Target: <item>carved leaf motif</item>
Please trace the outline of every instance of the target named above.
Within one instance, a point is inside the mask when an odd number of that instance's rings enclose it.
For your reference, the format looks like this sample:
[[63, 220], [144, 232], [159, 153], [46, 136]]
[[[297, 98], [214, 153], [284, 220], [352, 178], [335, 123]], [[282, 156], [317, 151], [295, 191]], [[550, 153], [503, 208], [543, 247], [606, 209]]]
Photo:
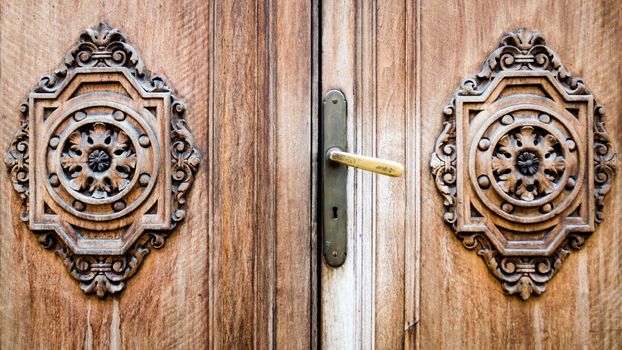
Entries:
[[61, 157], [61, 163], [62, 167], [67, 169], [68, 171], [73, 172], [77, 171], [80, 166], [87, 164], [87, 155], [86, 155], [79, 151], [77, 151], [81, 153], [77, 153], [72, 150], [63, 154]]
[[29, 153], [29, 134], [28, 111], [28, 103], [24, 102], [20, 105], [21, 119], [21, 125], [9, 147], [5, 161], [14, 189], [19, 195], [24, 209], [20, 217], [22, 221], [28, 221], [29, 215], [29, 205], [30, 187], [29, 168], [30, 164]]
[[595, 174], [594, 178], [595, 188], [595, 199], [597, 208], [595, 221], [599, 224], [603, 219], [604, 197], [610, 190], [613, 178], [617, 168], [617, 155], [614, 151], [612, 146], [611, 139], [607, 132], [604, 121], [604, 107], [597, 105], [595, 109], [594, 134], [594, 166]]
[[110, 139], [111, 133], [108, 129], [106, 125], [102, 123], [95, 123], [93, 127], [88, 131], [89, 135], [86, 139], [88, 144], [93, 145], [100, 146], [109, 145], [111, 140]]
[[[542, 165], [545, 170], [549, 170], [553, 174], [559, 174], [563, 172], [565, 168], [566, 164], [564, 159], [565, 158], [555, 152], [551, 152], [546, 154], [542, 160]], [[547, 175], [547, 177], [553, 179], [553, 176]]]
[[525, 126], [520, 129], [520, 132], [515, 135], [515, 147], [513, 150], [526, 147], [536, 147], [535, 142], [536, 136], [534, 133], [534, 128], [530, 126]]
[[[129, 150], [118, 154], [114, 161], [115, 168], [120, 167], [125, 173], [129, 173], [136, 165], [136, 155]], [[122, 174], [126, 176], [128, 174]], [[118, 173], [118, 171], [114, 171]]]
[[82, 189], [87, 187], [88, 179], [89, 177], [86, 171], [79, 171], [74, 173], [70, 176], [74, 177], [69, 181], [69, 184], [72, 189], [76, 191], [80, 191]]
[[84, 148], [87, 147], [86, 142], [86, 135], [83, 135], [81, 132], [77, 131], [73, 131], [68, 138], [68, 141], [72, 144], [70, 148], [71, 148], [72, 151], [79, 151]]
[[[456, 218], [454, 207], [456, 203], [455, 202], [456, 188], [455, 184], [456, 178], [456, 158], [455, 135], [455, 125], [451, 122], [445, 122], [443, 129], [436, 141], [435, 148], [435, 152], [432, 156], [430, 163], [435, 180], [436, 187], [442, 195], [444, 199], [444, 204], [448, 209], [444, 215], [445, 222], [454, 223]], [[444, 113], [449, 115], [453, 112], [453, 108], [447, 108]]]
[[112, 174], [105, 175], [101, 174], [93, 174], [90, 178], [85, 170], [84, 172], [81, 172], [82, 176], [92, 179], [92, 183], [88, 187], [88, 191], [93, 193], [92, 197], [97, 199], [106, 198], [111, 190], [111, 186], [109, 186], [106, 180], [111, 178]]
[[537, 193], [537, 189], [534, 185], [536, 180], [532, 178], [527, 178], [521, 181], [521, 185], [517, 186], [515, 190], [517, 195], [523, 200], [528, 201], [533, 201]]
[[538, 192], [541, 193], [549, 194], [553, 192], [554, 192], [557, 187], [557, 185], [552, 181], [554, 178], [544, 173], [538, 173], [536, 174], [535, 179], [537, 181], [538, 185]]

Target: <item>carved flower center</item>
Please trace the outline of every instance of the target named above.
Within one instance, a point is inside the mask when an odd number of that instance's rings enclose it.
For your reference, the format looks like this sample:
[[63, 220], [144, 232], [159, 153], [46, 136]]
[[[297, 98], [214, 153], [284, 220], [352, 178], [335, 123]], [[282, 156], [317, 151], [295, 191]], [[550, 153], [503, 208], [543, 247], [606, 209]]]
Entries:
[[105, 151], [101, 149], [94, 149], [88, 156], [87, 164], [90, 169], [96, 172], [101, 172], [106, 170], [110, 168], [111, 162], [110, 155]]
[[526, 175], [533, 175], [537, 172], [539, 167], [540, 161], [539, 157], [533, 153], [528, 151], [525, 151], [518, 155], [516, 165], [521, 174]]

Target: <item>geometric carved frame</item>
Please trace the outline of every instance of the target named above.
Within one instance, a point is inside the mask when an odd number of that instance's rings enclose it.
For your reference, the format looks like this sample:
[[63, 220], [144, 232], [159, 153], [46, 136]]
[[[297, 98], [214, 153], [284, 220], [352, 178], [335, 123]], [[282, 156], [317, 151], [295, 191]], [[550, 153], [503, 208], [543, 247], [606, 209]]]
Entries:
[[60, 68], [51, 75], [46, 75], [21, 106], [22, 125], [9, 149], [6, 162], [15, 189], [21, 198], [24, 209], [21, 218], [39, 237], [41, 244], [61, 257], [72, 276], [80, 281], [84, 293], [94, 293], [101, 298], [107, 294], [120, 292], [129, 278], [135, 274], [145, 256], [153, 248], [161, 248], [167, 235], [185, 215], [185, 198], [201, 159], [184, 120], [185, 107], [161, 77], [151, 75], [146, 69], [136, 49], [129, 44], [121, 32], [102, 23], [97, 28], [85, 30], [77, 44], [68, 51]]
[[548, 47], [539, 33], [519, 29], [513, 33], [505, 33], [498, 48], [491, 53], [476, 77], [464, 81], [444, 110], [447, 120], [437, 140], [430, 164], [437, 188], [444, 198], [445, 218], [468, 249], [476, 250], [508, 294], [518, 294], [524, 301], [533, 294], [540, 295], [571, 249], [580, 249], [589, 235], [603, 218], [604, 195], [609, 191], [615, 171], [616, 156], [604, 124], [604, 107], [597, 105], [581, 80], [573, 77], [561, 63], [557, 54]]

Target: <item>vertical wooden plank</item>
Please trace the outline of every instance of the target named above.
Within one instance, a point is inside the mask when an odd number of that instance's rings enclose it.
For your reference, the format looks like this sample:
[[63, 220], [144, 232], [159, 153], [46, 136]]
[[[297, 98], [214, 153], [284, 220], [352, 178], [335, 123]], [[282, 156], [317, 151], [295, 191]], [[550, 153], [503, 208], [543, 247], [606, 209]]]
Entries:
[[406, 2], [405, 45], [405, 60], [406, 70], [405, 77], [406, 95], [405, 99], [406, 119], [405, 159], [406, 175], [406, 201], [404, 271], [405, 275], [404, 284], [405, 299], [404, 306], [405, 335], [404, 340], [404, 349], [410, 350], [417, 348], [419, 313], [421, 256], [420, 251], [420, 242], [423, 218], [421, 214], [421, 185], [422, 169], [426, 168], [423, 163], [425, 159], [422, 155], [420, 131], [421, 127], [420, 100], [420, 77], [419, 64], [421, 52], [420, 44], [420, 0]]
[[275, 337], [277, 347], [292, 349], [311, 348], [313, 341], [311, 331], [313, 327], [313, 298], [314, 252], [315, 222], [314, 203], [316, 199], [312, 181], [315, 176], [313, 164], [316, 160], [310, 156], [315, 153], [312, 128], [317, 125], [317, 118], [312, 109], [312, 104], [317, 102], [314, 81], [316, 59], [312, 50], [312, 13], [315, 1], [296, 2], [277, 0], [274, 9], [274, 26], [276, 53], [275, 62], [275, 123], [276, 213], [276, 304]]
[[[377, 176], [377, 187], [374, 195], [376, 223], [374, 232], [376, 245], [375, 250], [375, 344], [376, 348], [399, 348], [403, 347], [405, 324], [404, 316], [405, 242], [406, 194], [405, 177], [397, 178]], [[385, 159], [390, 159], [405, 163], [406, 129], [406, 59], [406, 30], [405, 26], [406, 16], [405, 2], [376, 3], [377, 20], [375, 29], [376, 33], [376, 82], [373, 92], [376, 101], [375, 128], [375, 156]]]
[[[141, 52], [149, 68], [165, 76], [169, 84], [175, 88], [181, 99], [187, 103], [188, 111], [186, 118], [203, 159], [189, 198], [188, 218], [173, 233], [162, 250], [151, 253], [141, 270], [121, 296], [118, 306], [113, 305], [111, 332], [111, 344], [115, 343], [124, 348], [142, 348], [179, 347], [186, 348], [205, 347], [207, 343], [208, 276], [205, 272], [208, 266], [208, 242], [205, 230], [208, 224], [207, 209], [204, 204], [208, 201], [206, 164], [211, 161], [207, 152], [207, 118], [209, 95], [209, 69], [207, 57], [211, 34], [208, 27], [208, 9], [211, 3], [186, 0], [175, 3], [174, 11], [165, 2], [146, 5], [124, 2], [105, 4], [110, 24], [126, 30]], [[115, 317], [119, 318], [118, 334], [115, 335], [114, 324]], [[139, 336], [146, 330], [158, 336], [147, 337]], [[153, 43], [141, 51], [141, 42]], [[128, 18], [127, 13], [136, 13], [136, 18]], [[63, 6], [68, 13], [72, 6]], [[161, 18], [161, 21], [154, 21], [149, 18]], [[88, 12], [88, 2], [84, 8]], [[151, 299], [158, 302], [146, 302]]]
[[315, 228], [311, 186], [315, 175], [312, 171], [312, 126], [316, 118], [312, 110], [315, 67], [312, 52], [312, 4], [272, 1], [264, 2], [218, 2], [213, 11], [215, 31], [213, 58], [214, 134], [213, 201], [211, 243], [212, 337], [212, 347], [307, 348], [314, 342], [313, 303], [315, 296], [313, 273]]
[[[616, 348], [622, 343], [619, 330], [622, 318], [621, 297], [622, 283], [620, 229], [616, 227], [622, 205], [620, 192], [621, 178], [617, 177], [606, 200], [606, 218], [581, 251], [573, 252], [566, 260], [557, 275], [548, 283], [546, 292], [541, 296], [524, 301], [504, 295], [499, 284], [476, 254], [463, 248], [441, 217], [442, 201], [436, 192], [432, 176], [422, 176], [422, 215], [429, 229], [422, 230], [422, 250], [420, 348], [489, 348], [506, 347], [514, 349], [535, 348]], [[423, 1], [421, 32], [421, 137], [424, 156], [433, 150], [435, 140], [425, 135], [437, 135], [441, 125], [442, 109], [464, 76], [477, 73], [489, 52], [495, 48], [502, 32], [524, 27], [541, 32], [550, 46], [560, 54], [562, 61], [572, 73], [582, 78], [599, 102], [606, 106], [608, 113], [607, 127], [610, 134], [615, 136], [619, 153], [621, 121], [619, 111], [622, 101], [622, 86], [619, 79], [611, 79], [621, 75], [620, 52], [622, 42], [613, 34], [621, 30], [622, 7], [618, 1], [583, 2], [579, 1], [516, 1], [500, 7], [485, 1], [458, 3]]]
[[254, 266], [257, 247], [261, 238], [270, 241], [270, 232], [257, 225], [257, 198], [262, 194], [258, 188], [258, 177], [264, 164], [258, 164], [259, 154], [265, 145], [266, 138], [257, 138], [264, 115], [258, 112], [264, 109], [265, 85], [261, 69], [265, 68], [258, 49], [264, 32], [257, 32], [260, 21], [257, 5], [252, 1], [223, 1], [215, 3], [213, 20], [215, 33], [213, 53], [214, 132], [212, 141], [214, 145], [213, 190], [213, 225], [211, 252], [212, 266], [215, 272], [212, 276], [213, 301], [212, 348], [228, 348], [233, 347], [250, 348], [255, 345], [256, 335], [255, 307], [262, 298], [262, 291], [256, 290], [257, 283]]
[[[405, 2], [378, 2], [371, 0], [356, 2], [328, 2], [323, 4], [322, 16], [322, 87], [324, 91], [334, 88], [341, 88], [348, 99], [348, 119], [349, 151], [407, 163], [406, 177], [397, 179], [384, 177], [356, 170], [350, 170], [351, 181], [349, 189], [350, 224], [348, 258], [344, 266], [334, 269], [322, 266], [322, 344], [329, 348], [397, 348], [414, 345], [415, 301], [417, 232], [415, 227], [416, 219], [405, 210], [415, 206], [415, 191], [410, 186], [415, 186], [417, 158], [407, 156], [415, 142], [414, 115], [415, 111], [414, 96], [414, 74], [415, 60], [406, 54], [414, 54], [414, 36], [415, 12], [412, 5]], [[409, 329], [410, 339], [405, 337]]]
[[276, 281], [278, 274], [276, 270], [276, 198], [277, 174], [275, 144], [276, 117], [275, 112], [275, 79], [276, 67], [274, 58], [276, 49], [274, 37], [275, 18], [276, 17], [274, 1], [254, 1], [257, 9], [257, 56], [256, 82], [258, 91], [256, 95], [256, 120], [257, 158], [256, 162], [258, 170], [255, 186], [257, 187], [256, 204], [257, 209], [255, 231], [256, 239], [254, 251], [254, 277], [255, 281], [254, 292], [256, 296], [254, 314], [254, 347], [265, 349], [274, 348], [277, 343], [275, 338], [276, 298], [277, 294]]
[[[349, 208], [348, 215], [350, 222], [348, 234], [349, 250], [345, 264], [338, 268], [330, 268], [321, 257], [321, 267], [320, 278], [321, 289], [320, 298], [321, 305], [320, 316], [321, 320], [320, 341], [320, 347], [328, 349], [354, 349], [357, 337], [357, 291], [355, 283], [355, 263], [356, 251], [352, 243], [356, 239], [355, 222], [357, 221], [354, 196], [349, 196]], [[323, 1], [321, 5], [321, 56], [320, 60], [321, 68], [320, 84], [322, 89], [320, 98], [332, 89], [340, 89], [346, 97], [347, 101], [354, 101], [355, 61], [355, 31], [356, 9], [353, 1]], [[352, 121], [356, 111], [356, 103], [348, 102], [348, 138], [351, 143], [355, 132]], [[348, 192], [353, 194], [354, 186], [352, 172], [349, 172]]]
[[[355, 189], [352, 194], [355, 205], [355, 220], [350, 221], [356, 231], [355, 240], [349, 242], [354, 257], [357, 316], [355, 323], [356, 331], [356, 348], [371, 347], [375, 342], [376, 328], [376, 290], [375, 286], [376, 276], [376, 246], [377, 242], [375, 212], [377, 208], [376, 196], [377, 184], [377, 177], [371, 173], [352, 169]], [[356, 2], [356, 39], [354, 48], [356, 60], [355, 65], [354, 100], [350, 100], [349, 105], [353, 107], [353, 112], [350, 116], [354, 130], [352, 136], [348, 141], [352, 151], [359, 154], [372, 155], [376, 154], [377, 108], [376, 90], [377, 78], [377, 6], [375, 0]]]
[[[320, 338], [320, 347], [328, 349], [353, 349], [355, 345], [357, 322], [357, 296], [351, 293], [356, 292], [355, 281], [355, 266], [353, 257], [356, 253], [351, 244], [356, 236], [353, 226], [356, 219], [354, 207], [354, 201], [350, 201], [348, 215], [350, 219], [350, 227], [348, 231], [349, 252], [345, 264], [338, 268], [331, 268], [321, 259], [320, 285], [322, 289], [320, 295], [321, 308], [320, 315], [321, 323]], [[320, 80], [321, 90], [321, 99], [330, 89], [338, 89], [342, 91], [348, 101], [353, 101], [355, 63], [355, 26], [356, 11], [354, 1], [323, 1], [321, 5], [321, 35], [320, 39], [321, 47], [321, 56], [320, 60], [322, 67]], [[352, 126], [352, 116], [355, 112], [355, 104], [349, 102], [348, 107], [348, 137], [351, 141], [355, 131]], [[352, 172], [348, 179], [348, 190], [350, 194], [354, 190]]]

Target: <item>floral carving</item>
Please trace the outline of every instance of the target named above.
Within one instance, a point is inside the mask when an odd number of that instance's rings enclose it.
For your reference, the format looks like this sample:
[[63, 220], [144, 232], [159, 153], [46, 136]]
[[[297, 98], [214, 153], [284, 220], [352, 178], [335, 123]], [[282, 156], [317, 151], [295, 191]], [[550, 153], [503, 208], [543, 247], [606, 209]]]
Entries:
[[[146, 255], [163, 246], [168, 233], [186, 216], [186, 200], [200, 162], [200, 156], [185, 120], [185, 107], [162, 78], [149, 73], [135, 48], [129, 44], [121, 32], [102, 23], [95, 28], [86, 30], [75, 45], [67, 52], [61, 65], [54, 73], [43, 77], [26, 102], [20, 106], [21, 126], [9, 148], [5, 162], [15, 189], [19, 195], [24, 209], [21, 218], [33, 227], [43, 227], [47, 229], [34, 229], [42, 246], [59, 256], [71, 275], [80, 282], [81, 289], [88, 294], [93, 293], [100, 298], [122, 291], [130, 277], [136, 274]], [[32, 203], [29, 198], [41, 198], [42, 202]]]
[[93, 198], [105, 198], [113, 191], [119, 192], [126, 188], [130, 182], [129, 178], [136, 166], [136, 155], [128, 135], [114, 127], [99, 122], [89, 126], [88, 131], [74, 131], [68, 138], [69, 148], [61, 155], [61, 164], [67, 175], [71, 177], [69, 184], [72, 189], [78, 191], [88, 191]]
[[565, 161], [562, 155], [558, 154], [558, 150], [554, 146], [559, 143], [556, 138], [550, 134], [542, 135], [537, 134], [533, 126], [523, 126], [517, 133], [504, 135], [499, 141], [497, 151], [492, 160], [492, 167], [495, 174], [498, 179], [498, 183], [502, 190], [509, 194], [514, 194], [522, 200], [531, 201], [538, 195], [552, 193], [557, 187], [556, 181], [561, 175], [565, 167]]
[[[580, 79], [573, 76], [561, 63], [559, 56], [547, 46], [542, 34], [521, 29], [513, 33], [504, 33], [498, 48], [488, 56], [481, 70], [475, 77], [464, 80], [443, 112], [446, 119], [437, 140], [430, 164], [437, 188], [444, 200], [446, 222], [451, 224], [464, 246], [481, 256], [492, 274], [501, 281], [504, 290], [525, 300], [534, 295], [540, 295], [572, 250], [580, 250], [596, 224], [603, 221], [604, 199], [611, 186], [616, 170], [617, 157], [604, 124], [604, 108], [598, 105], [592, 110], [593, 97]], [[589, 193], [587, 186], [576, 186], [585, 178], [594, 182], [594, 193]], [[523, 92], [504, 91], [504, 86], [515, 86], [525, 84]], [[589, 132], [593, 132], [593, 145], [584, 144]], [[543, 96], [549, 100], [543, 105], [542, 90], [558, 90]], [[595, 215], [587, 214], [579, 208], [595, 211]], [[463, 144], [457, 144], [457, 134], [461, 134]], [[471, 178], [458, 181], [463, 174]], [[594, 131], [587, 129], [592, 120]], [[572, 99], [566, 99], [564, 95], [573, 95]]]

